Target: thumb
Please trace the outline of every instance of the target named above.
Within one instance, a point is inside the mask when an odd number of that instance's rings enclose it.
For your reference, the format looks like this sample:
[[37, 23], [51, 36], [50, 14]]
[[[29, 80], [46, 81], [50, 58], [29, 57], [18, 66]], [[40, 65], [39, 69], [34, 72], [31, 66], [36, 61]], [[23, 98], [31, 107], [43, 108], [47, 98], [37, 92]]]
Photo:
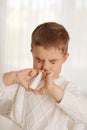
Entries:
[[23, 81], [21, 85], [27, 90], [29, 87], [29, 83], [27, 81]]

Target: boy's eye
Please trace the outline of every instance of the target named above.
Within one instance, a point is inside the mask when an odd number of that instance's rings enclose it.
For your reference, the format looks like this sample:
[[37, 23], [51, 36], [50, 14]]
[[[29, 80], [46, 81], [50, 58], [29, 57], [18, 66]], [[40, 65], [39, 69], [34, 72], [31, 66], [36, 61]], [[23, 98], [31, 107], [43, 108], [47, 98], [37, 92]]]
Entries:
[[52, 64], [56, 64], [56, 61], [51, 61]]
[[40, 59], [36, 59], [37, 62], [40, 63], [41, 63], [41, 60]]

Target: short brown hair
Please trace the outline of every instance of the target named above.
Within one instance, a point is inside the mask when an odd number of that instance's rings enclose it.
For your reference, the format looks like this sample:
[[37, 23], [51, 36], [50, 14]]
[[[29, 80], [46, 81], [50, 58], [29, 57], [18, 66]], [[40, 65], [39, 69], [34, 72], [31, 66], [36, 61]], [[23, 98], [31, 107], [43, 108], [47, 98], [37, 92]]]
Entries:
[[57, 48], [62, 51], [63, 54], [66, 54], [68, 49], [68, 47], [69, 35], [67, 31], [64, 27], [63, 25], [53, 22], [47, 22], [45, 23], [44, 23], [36, 27], [36, 28], [32, 33], [31, 47], [33, 50], [33, 46], [44, 46], [42, 47], [47, 48], [52, 47]]

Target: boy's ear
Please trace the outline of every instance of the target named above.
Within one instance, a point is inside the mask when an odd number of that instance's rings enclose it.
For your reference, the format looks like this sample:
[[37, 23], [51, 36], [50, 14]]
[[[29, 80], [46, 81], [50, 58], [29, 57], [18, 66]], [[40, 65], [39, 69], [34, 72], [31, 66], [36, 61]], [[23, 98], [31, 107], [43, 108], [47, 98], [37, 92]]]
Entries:
[[31, 52], [32, 54], [32, 50], [31, 48]]
[[63, 56], [63, 63], [66, 61], [69, 55], [69, 53], [67, 53], [67, 54]]

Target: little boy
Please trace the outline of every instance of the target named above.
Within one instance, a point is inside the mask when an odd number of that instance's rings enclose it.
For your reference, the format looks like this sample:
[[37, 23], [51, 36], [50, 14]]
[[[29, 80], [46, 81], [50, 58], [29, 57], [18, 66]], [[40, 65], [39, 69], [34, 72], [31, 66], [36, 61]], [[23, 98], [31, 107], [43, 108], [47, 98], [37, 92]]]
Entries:
[[[4, 94], [1, 95], [7, 98], [10, 97], [9, 99], [13, 101], [13, 105], [11, 109], [10, 117], [15, 123], [19, 125], [25, 130], [83, 130], [83, 125], [81, 124], [87, 124], [87, 99], [81, 95], [77, 88], [70, 82], [65, 80], [64, 78], [60, 76], [60, 74], [62, 67], [63, 63], [67, 60], [69, 54], [68, 53], [69, 35], [66, 29], [61, 25], [57, 23], [52, 22], [48, 22], [40, 25], [33, 31], [32, 35], [31, 50], [33, 58], [33, 69], [27, 69], [18, 71], [14, 71], [6, 73], [3, 76], [3, 83], [6, 87], [7, 86], [15, 84], [13, 91], [15, 88], [15, 92], [12, 93], [12, 96], [8, 94], [4, 96]], [[41, 70], [43, 74], [43, 76], [41, 81], [39, 84], [37, 89], [33, 89], [29, 87], [29, 83], [30, 84], [32, 79], [36, 77], [36, 76]], [[19, 88], [16, 84], [20, 84]]]

